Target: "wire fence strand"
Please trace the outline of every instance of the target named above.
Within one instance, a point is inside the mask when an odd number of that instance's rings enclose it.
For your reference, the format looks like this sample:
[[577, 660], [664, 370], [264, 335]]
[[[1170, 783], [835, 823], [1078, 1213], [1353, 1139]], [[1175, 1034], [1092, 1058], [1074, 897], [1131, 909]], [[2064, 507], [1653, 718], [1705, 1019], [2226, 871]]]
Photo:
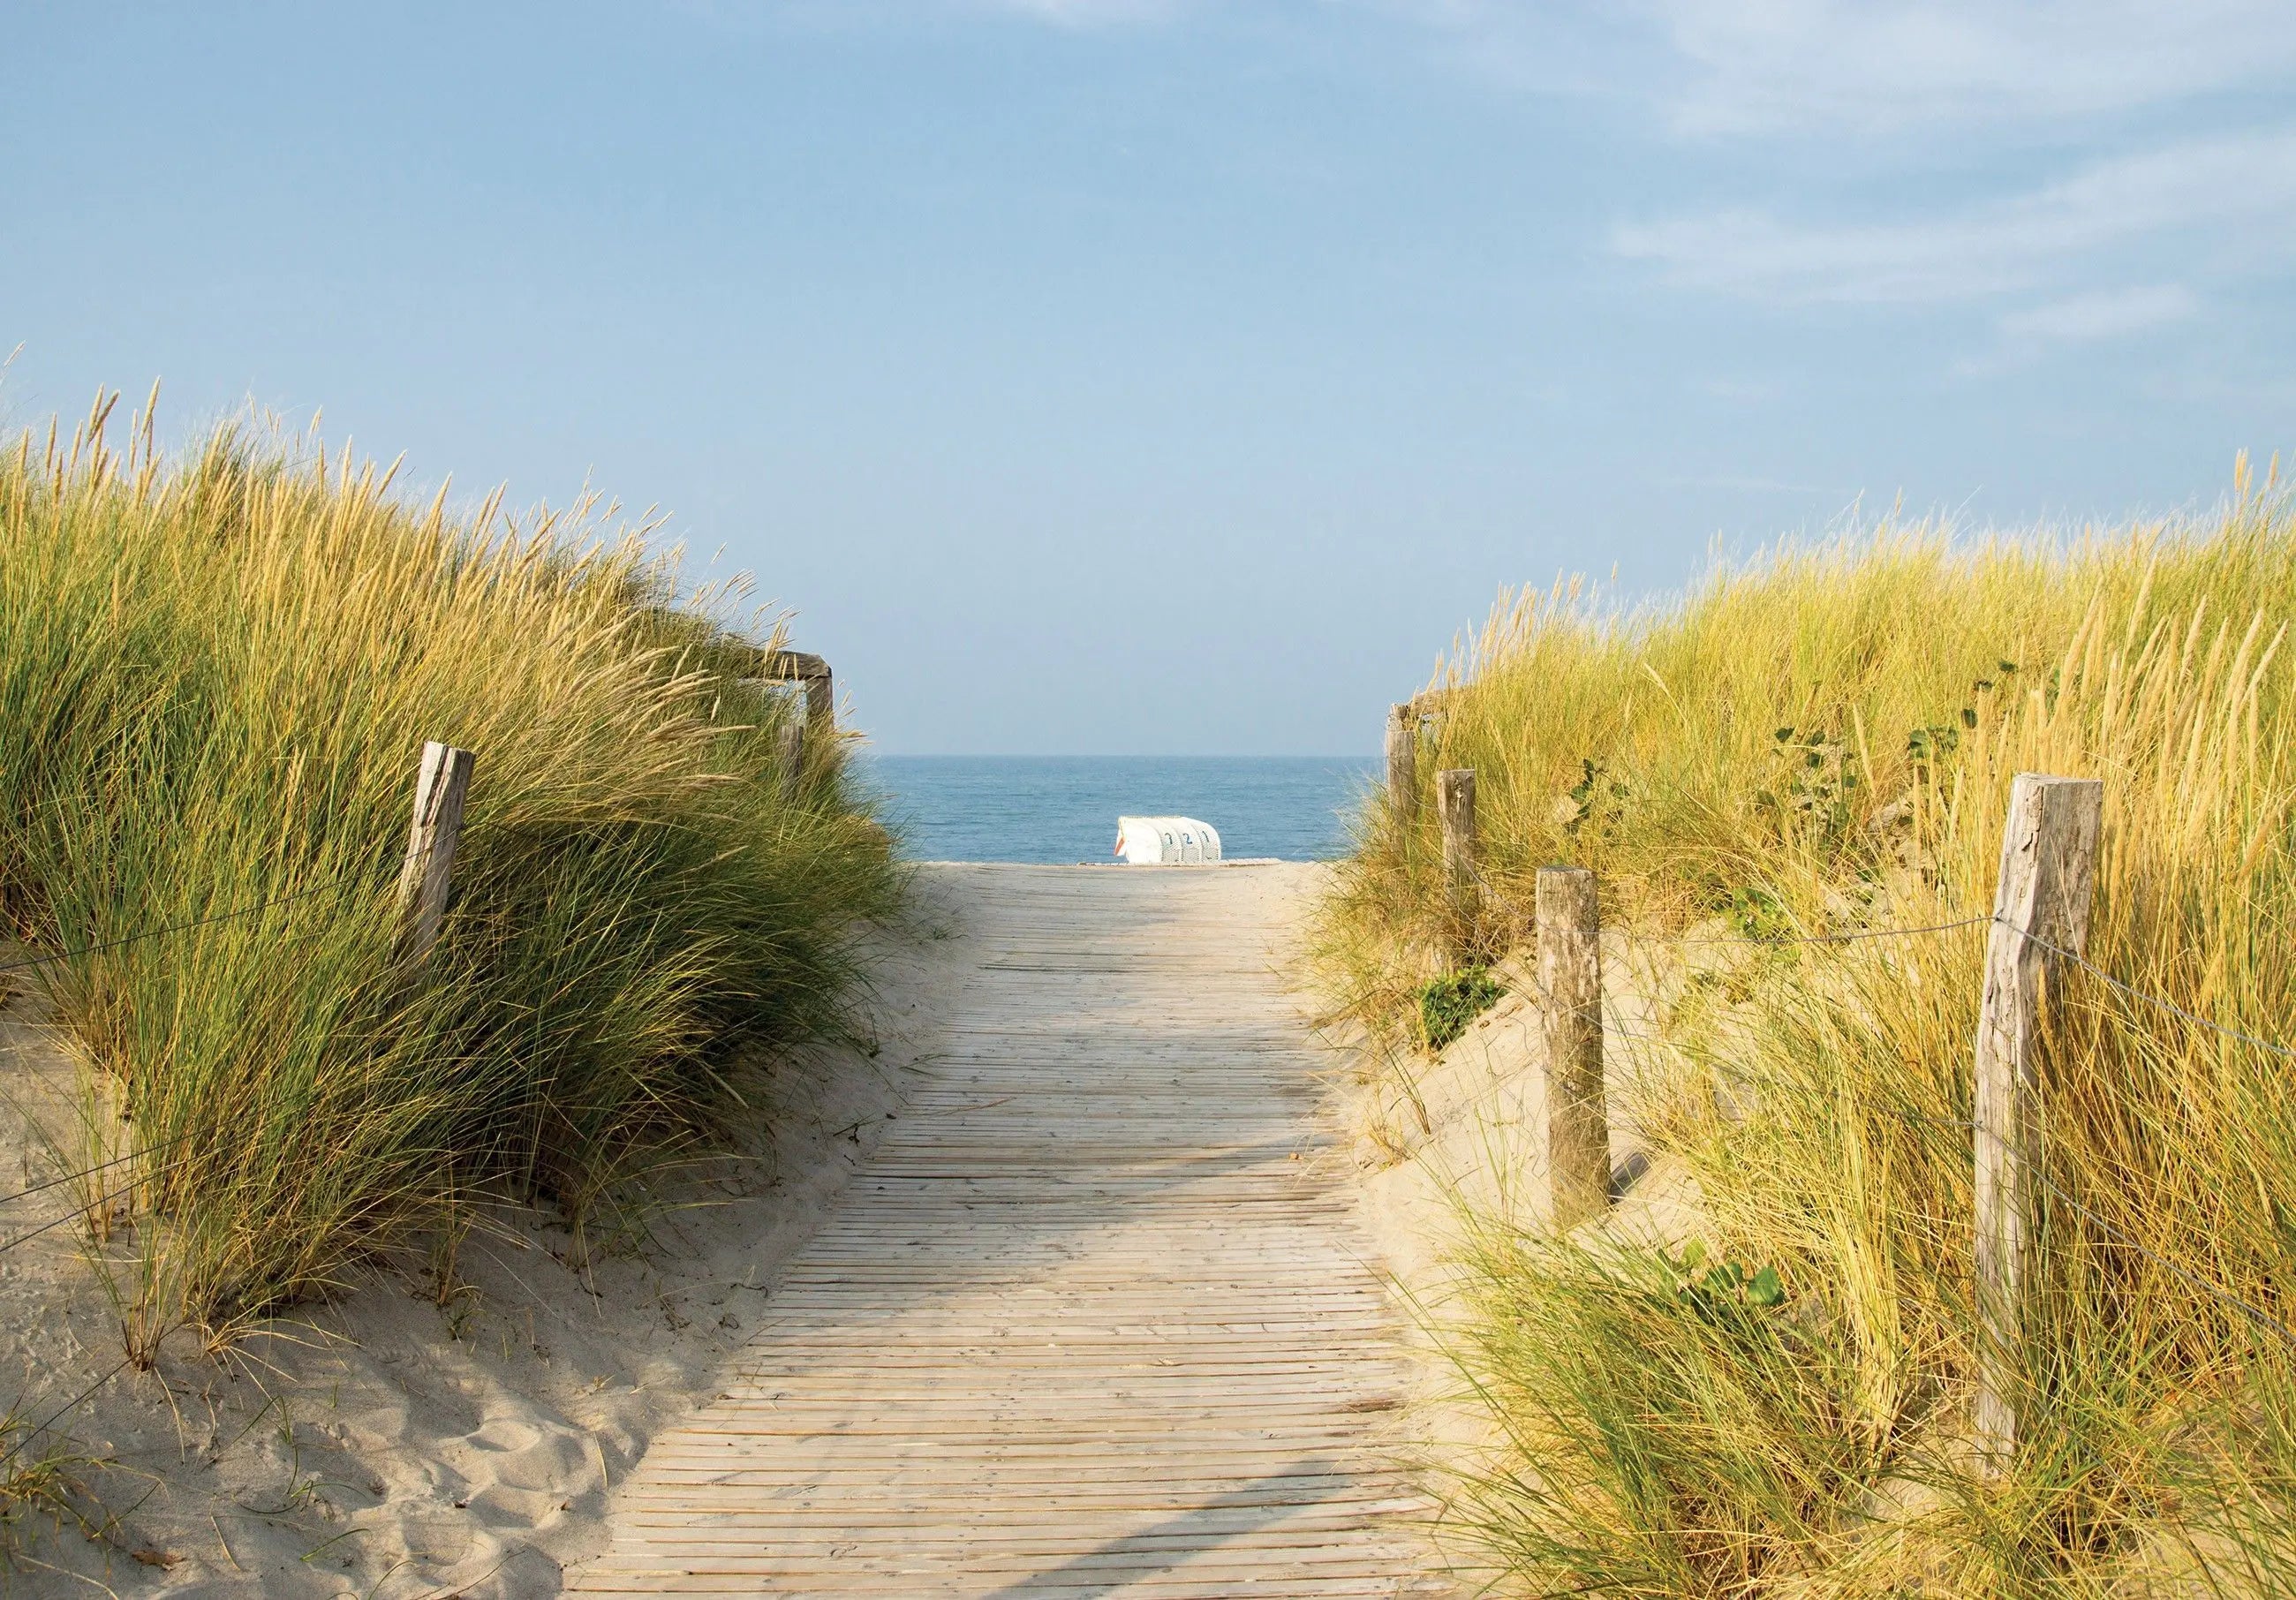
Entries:
[[[130, 1179], [127, 1183], [99, 1195], [86, 1205], [78, 1207], [47, 1221], [22, 1231], [0, 1242], [0, 1253], [4, 1253], [35, 1238], [86, 1216], [133, 1192], [139, 1179]], [[176, 1163], [170, 1163], [164, 1170], [171, 1169]]]
[[2296, 1048], [2280, 1045], [2193, 1012], [2163, 997], [2144, 990], [2099, 968], [2077, 953], [2030, 932], [2024, 936], [2041, 948], [2068, 960], [2115, 991], [2156, 1007], [2194, 1025], [2284, 1059], [2296, 1060]]
[[2047, 951], [2068, 961], [2117, 992], [2164, 1011], [2189, 1023], [2281, 1058], [2296, 1062], [2296, 1046], [2279, 1044], [2194, 1012], [2164, 997], [2149, 992], [2107, 972], [2078, 953], [1992, 914], [1909, 927], [1859, 930], [1834, 934], [1710, 937], [1654, 939], [1621, 929], [1629, 944], [1644, 952], [1660, 952], [1674, 948], [1727, 947], [1759, 948], [1806, 945], [1829, 945], [1944, 933], [1990, 923], [2008, 928]]
[[[94, 944], [0, 963], [0, 974], [94, 955], [168, 934], [187, 931], [260, 914], [269, 909], [315, 898], [329, 893], [346, 894], [357, 885], [357, 880], [348, 875], [259, 902], [194, 919], [155, 927]], [[129, 1151], [79, 1170], [63, 1173], [0, 1197], [2, 1206], [70, 1184], [79, 1182], [116, 1167], [163, 1152], [199, 1136], [203, 1130], [192, 1128], [158, 1144]], [[86, 1208], [80, 1208], [0, 1242], [0, 1254], [85, 1214]], [[133, 1183], [102, 1197], [94, 1203], [102, 1204], [132, 1190]]]
[[5, 1205], [54, 1188], [81, 1180], [128, 1161], [165, 1150], [199, 1136], [206, 1129], [191, 1129], [157, 1144], [131, 1150], [85, 1169], [65, 1173], [0, 1197], [0, 1205]]
[[2296, 1330], [2276, 1317], [2209, 1281], [2181, 1264], [2150, 1249], [2055, 1183], [2038, 1163], [2028, 1163], [2024, 1170], [2059, 1201], [2076, 1210], [2121, 1245], [2252, 1320], [2260, 1327], [2276, 1335], [2292, 1349], [2296, 1349]]
[[[2092, 1223], [2116, 1243], [2231, 1309], [2296, 1350], [2296, 1329], [2281, 1318], [2143, 1243], [2054, 1180], [2035, 1162], [2025, 1169], [2052, 1196]], [[2119, 991], [2157, 1005], [2190, 1022], [2228, 1036], [2276, 1055], [2296, 1058], [2296, 1051], [2220, 1024], [2119, 980], [2068, 949], [2030, 933], [2023, 934], [2036, 943], [2076, 964]], [[1972, 1119], [1935, 1117], [1897, 1104], [1877, 1108], [1908, 1123], [1968, 1132], [1973, 1139], [1988, 1132]], [[1626, 1028], [1616, 1003], [1606, 995], [1603, 1005], [1608, 1018], [1605, 1032], [1638, 1043], [1674, 1047], [1674, 1041], [1662, 1034]], [[1895, 931], [1908, 933], [1939, 932], [1988, 923], [2013, 926], [1997, 915]], [[1636, 940], [1647, 949], [1652, 941]]]
[[328, 892], [346, 893], [355, 884], [348, 877], [254, 904], [184, 922], [163, 925], [71, 949], [40, 954], [0, 964], [0, 974], [83, 957], [173, 933], [187, 931], [258, 914], [268, 909], [315, 898]]
[[133, 1357], [125, 1357], [72, 1399], [58, 1407], [39, 1424], [24, 1431], [4, 1454], [0, 1454], [0, 1467], [4, 1467], [12, 1462], [32, 1440], [41, 1436], [62, 1417], [84, 1403], [132, 1364]]
[[1839, 944], [1942, 933], [1988, 923], [1997, 919], [1989, 915], [1977, 915], [1939, 923], [1900, 928], [1865, 929], [1829, 934], [1754, 935], [1686, 939], [1667, 941], [1677, 947], [1721, 947], [1731, 946], [1763, 948]]
[[[139, 1183], [163, 1178], [193, 1163], [201, 1152], [186, 1151], [176, 1155], [150, 1172], [142, 1173], [80, 1206], [0, 1242], [0, 1253], [72, 1221], [132, 1193]], [[83, 1178], [128, 1161], [149, 1157], [198, 1138], [218, 1136], [218, 1126], [191, 1129], [152, 1145], [135, 1150], [83, 1171], [65, 1175], [39, 1187], [50, 1187]], [[241, 1119], [227, 1117], [221, 1127], [229, 1127]], [[242, 1104], [240, 1111], [243, 1117], [251, 1108]]]

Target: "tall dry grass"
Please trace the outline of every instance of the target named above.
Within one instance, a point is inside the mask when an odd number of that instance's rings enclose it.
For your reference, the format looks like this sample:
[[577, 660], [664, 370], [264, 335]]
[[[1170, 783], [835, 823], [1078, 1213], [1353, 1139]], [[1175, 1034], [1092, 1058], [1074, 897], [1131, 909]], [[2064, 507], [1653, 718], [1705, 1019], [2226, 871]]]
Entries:
[[[1674, 1254], [1587, 1230], [1561, 1240], [1484, 1218], [1462, 1238], [1465, 1292], [1448, 1335], [1505, 1444], [1460, 1489], [1456, 1510], [1524, 1592], [1658, 1595], [2271, 1594], [2296, 1585], [2296, 1063], [2075, 972], [2046, 1046], [2040, 1120], [2048, 1184], [2018, 1377], [2028, 1431], [2006, 1474], [1988, 1476], [1970, 1451], [1967, 1409], [1973, 1368], [1971, 1074], [1983, 926], [1833, 945], [1761, 943], [1782, 933], [1927, 928], [1989, 913], [2009, 782], [2021, 769], [2103, 778], [2106, 811], [2088, 957], [2141, 992], [2265, 1040], [2296, 1046], [2296, 858], [2290, 854], [2296, 713], [2284, 629], [2296, 616], [2296, 517], [2284, 496], [2243, 483], [2217, 520], [1960, 547], [1932, 529], [1892, 529], [1718, 571], [1675, 608], [1605, 617], [1566, 593], [1510, 603], [1446, 677], [1426, 769], [1474, 767], [1490, 857], [1483, 939], [1495, 951], [1524, 937], [1536, 866], [1573, 860], [1601, 874], [1608, 920], [1634, 929], [1638, 956], [1611, 979], [1651, 1000], [1663, 1039], [1612, 1042], [1638, 1069], [1613, 1078], [1628, 1114], [1695, 1183], [1709, 1258], [1775, 1268], [1787, 1293], [1766, 1307]], [[1365, 1019], [1394, 1027], [1444, 915], [1433, 840], [1375, 809], [1324, 913], [1325, 975]]]
[[[135, 1161], [88, 1181], [91, 1213], [118, 1268], [129, 1349], [142, 1357], [185, 1323], [215, 1335], [339, 1282], [361, 1256], [447, 1221], [470, 1194], [509, 1191], [556, 1202], [584, 1221], [662, 1158], [724, 1138], [744, 1117], [734, 1066], [750, 1046], [783, 1046], [840, 1030], [855, 985], [855, 933], [898, 897], [884, 839], [845, 782], [840, 751], [816, 744], [799, 788], [785, 796], [774, 733], [789, 703], [751, 685], [758, 646], [731, 626], [732, 592], [676, 605], [671, 569], [594, 505], [516, 521], [491, 504], [470, 517], [403, 503], [373, 464], [228, 427], [178, 461], [154, 453], [147, 414], [123, 450], [106, 440], [107, 405], [67, 438], [25, 436], [0, 464], [0, 914], [37, 950], [77, 953], [41, 968], [90, 1075], [89, 1164], [133, 1150]], [[394, 963], [392, 896], [421, 743], [435, 737], [478, 752], [444, 939], [417, 971]]]

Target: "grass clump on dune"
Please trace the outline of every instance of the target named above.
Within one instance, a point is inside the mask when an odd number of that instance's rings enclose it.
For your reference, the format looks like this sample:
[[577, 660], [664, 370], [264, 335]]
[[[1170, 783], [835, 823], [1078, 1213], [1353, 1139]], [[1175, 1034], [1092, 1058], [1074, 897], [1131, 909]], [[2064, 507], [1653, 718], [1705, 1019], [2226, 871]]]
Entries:
[[[898, 896], [884, 838], [846, 783], [840, 750], [815, 740], [792, 785], [775, 754], [786, 697], [755, 685], [759, 648], [725, 621], [726, 603], [673, 605], [672, 568], [588, 507], [516, 525], [492, 503], [472, 517], [402, 503], [374, 467], [224, 430], [176, 462], [154, 456], [146, 425], [124, 455], [105, 446], [102, 407], [69, 442], [25, 437], [0, 464], [0, 913], [36, 950], [83, 951], [43, 968], [107, 1114], [92, 1120], [86, 1164], [135, 1153], [89, 1184], [92, 1216], [127, 1229], [129, 1348], [142, 1357], [185, 1321], [215, 1333], [340, 1281], [357, 1258], [441, 1221], [473, 1191], [546, 1198], [581, 1219], [662, 1157], [722, 1140], [745, 1114], [729, 1071], [745, 1046], [785, 1046], [839, 1030], [856, 981], [855, 932]], [[420, 750], [433, 738], [478, 753], [444, 937], [419, 968], [395, 961], [393, 899]]]
[[[2209, 521], [1963, 546], [1932, 529], [1893, 529], [1719, 570], [1671, 608], [1607, 616], [1568, 591], [1509, 603], [1438, 685], [1431, 763], [1477, 769], [1488, 892], [1479, 939], [1493, 956], [1527, 938], [1536, 866], [1573, 861], [1600, 874], [1606, 920], [1634, 935], [1609, 981], [1641, 991], [1663, 1038], [1611, 1041], [1613, 1108], [1689, 1177], [1704, 1246], [1773, 1278], [1775, 1304], [1716, 1293], [1677, 1256], [1588, 1230], [1558, 1240], [1487, 1217], [1466, 1230], [1452, 1346], [1496, 1423], [1499, 1454], [1468, 1473], [1456, 1508], [1521, 1591], [1677, 1595], [2284, 1594], [2296, 1573], [2296, 1062], [2076, 972], [2045, 1048], [2039, 1130], [2049, 1186], [2021, 1353], [2028, 1421], [2017, 1459], [1996, 1479], [1972, 1458], [1972, 1073], [1984, 925], [1835, 944], [1786, 943], [1782, 935], [1927, 929], [1989, 914], [2010, 779], [2023, 769], [2103, 779], [2106, 813], [2087, 956], [2141, 992], [2266, 1042], [2296, 1046], [2296, 706], [2283, 632], [2296, 617], [2296, 520], [2285, 497], [2243, 485], [2230, 509]], [[1324, 912], [1324, 971], [1360, 1018], [1400, 1036], [1447, 914], [1432, 819], [1408, 830], [1377, 806]]]

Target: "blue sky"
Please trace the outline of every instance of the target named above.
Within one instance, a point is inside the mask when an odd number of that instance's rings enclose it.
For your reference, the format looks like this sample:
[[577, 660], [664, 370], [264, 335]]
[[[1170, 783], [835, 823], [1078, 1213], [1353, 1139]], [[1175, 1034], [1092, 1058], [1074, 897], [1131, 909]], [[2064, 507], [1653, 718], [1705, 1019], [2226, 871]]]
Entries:
[[666, 6], [30, 6], [9, 20], [0, 132], [11, 176], [0, 231], [0, 410], [14, 424], [164, 380], [163, 421], [178, 437], [250, 401], [406, 464], [406, 481], [562, 502], [586, 484], [672, 513], [671, 529], [796, 611], [795, 640], [836, 663], [856, 720], [890, 751], [1348, 753], [1375, 749], [1382, 717], [1505, 586], [1584, 570], [1639, 596], [1678, 587], [1710, 549], [1831, 526], [1852, 506], [1950, 512], [1967, 529], [2210, 505], [2229, 484], [2233, 455], [2296, 442], [2296, 14], [2284, 0], [2061, 4], [1398, 0], [701, 0]]

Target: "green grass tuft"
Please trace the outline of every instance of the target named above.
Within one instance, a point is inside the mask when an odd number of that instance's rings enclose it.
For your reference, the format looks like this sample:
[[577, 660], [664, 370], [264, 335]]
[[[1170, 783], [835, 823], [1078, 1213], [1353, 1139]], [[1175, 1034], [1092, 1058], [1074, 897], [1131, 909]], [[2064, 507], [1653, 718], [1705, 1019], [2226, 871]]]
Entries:
[[[138, 1150], [130, 1182], [109, 1172], [88, 1194], [138, 1358], [185, 1322], [215, 1337], [340, 1282], [358, 1259], [453, 1222], [457, 1196], [485, 1187], [556, 1203], [582, 1223], [662, 1160], [724, 1140], [756, 1115], [737, 1089], [742, 1052], [837, 1034], [857, 990], [856, 933], [899, 893], [886, 838], [846, 780], [842, 745], [815, 742], [799, 775], [782, 771], [776, 730], [795, 710], [782, 693], [753, 685], [761, 642], [733, 626], [738, 588], [676, 601], [673, 568], [594, 505], [524, 519], [405, 504], [373, 466], [226, 429], [179, 461], [106, 447], [102, 408], [70, 440], [24, 439], [0, 465], [0, 917], [38, 949], [79, 953], [41, 970], [90, 1070], [89, 1163]], [[478, 753], [444, 937], [419, 970], [395, 962], [393, 895], [423, 740], [445, 739]]]
[[58, 1439], [37, 1436], [20, 1404], [0, 1414], [0, 1573], [36, 1565], [29, 1558], [43, 1522], [53, 1531], [68, 1524], [83, 1536], [96, 1539], [111, 1530], [111, 1525], [94, 1498], [89, 1479], [110, 1464], [74, 1453]]

